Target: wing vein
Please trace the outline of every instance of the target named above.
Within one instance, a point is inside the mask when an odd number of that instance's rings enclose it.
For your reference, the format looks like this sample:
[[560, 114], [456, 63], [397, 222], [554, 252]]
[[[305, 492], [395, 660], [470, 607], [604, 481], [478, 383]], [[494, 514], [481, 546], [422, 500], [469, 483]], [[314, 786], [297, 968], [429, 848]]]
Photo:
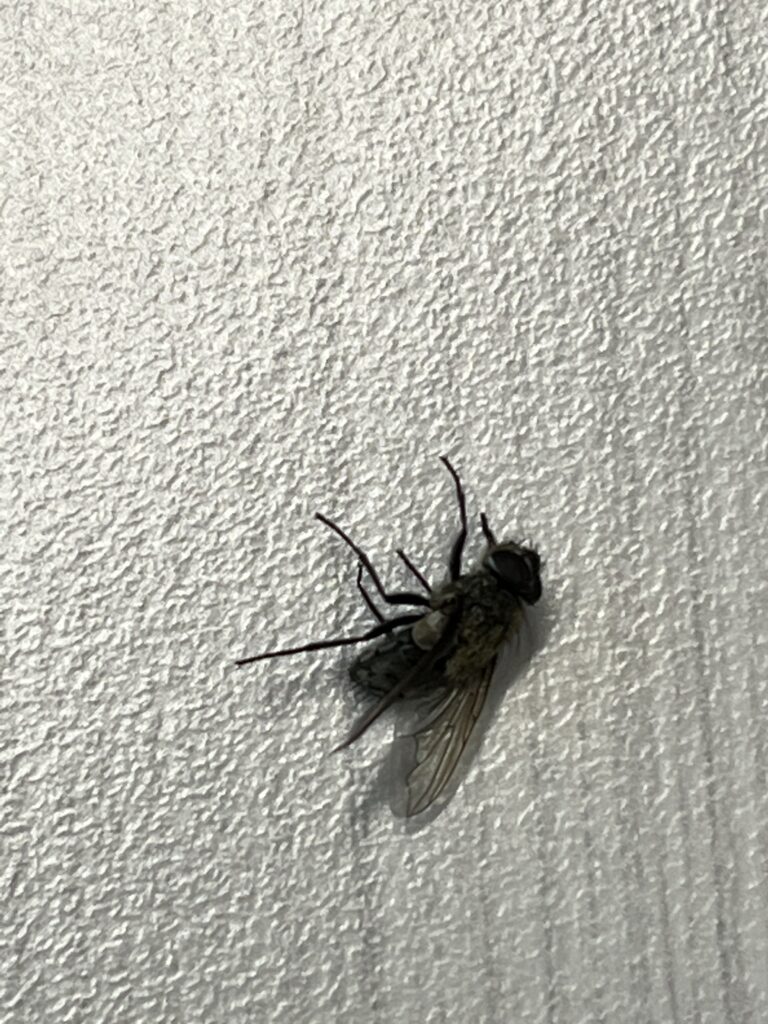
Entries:
[[412, 736], [416, 744], [415, 765], [407, 777], [409, 815], [420, 813], [432, 804], [449, 782], [465, 748], [483, 707], [495, 663], [495, 658], [475, 676], [458, 684]]

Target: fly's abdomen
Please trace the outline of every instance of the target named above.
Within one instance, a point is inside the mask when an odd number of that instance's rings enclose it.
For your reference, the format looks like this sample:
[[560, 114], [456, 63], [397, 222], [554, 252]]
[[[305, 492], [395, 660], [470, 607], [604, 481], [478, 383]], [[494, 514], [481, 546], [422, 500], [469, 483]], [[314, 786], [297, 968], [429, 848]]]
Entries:
[[[381, 642], [360, 654], [349, 666], [349, 674], [352, 681], [377, 695], [384, 695], [396, 686], [415, 666], [424, 655], [424, 651], [415, 643], [410, 629], [404, 629], [384, 638]], [[413, 686], [403, 692], [403, 696], [413, 696], [423, 692], [435, 681], [430, 674], [427, 678], [415, 681]]]

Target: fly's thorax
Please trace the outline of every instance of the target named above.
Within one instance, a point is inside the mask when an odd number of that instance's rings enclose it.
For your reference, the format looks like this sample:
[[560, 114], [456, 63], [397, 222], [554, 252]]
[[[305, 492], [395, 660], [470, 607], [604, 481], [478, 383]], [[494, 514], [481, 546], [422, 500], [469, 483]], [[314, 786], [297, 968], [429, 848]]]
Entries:
[[457, 630], [457, 644], [447, 667], [447, 674], [458, 679], [476, 671], [495, 658], [504, 642], [520, 628], [523, 615], [520, 600], [501, 588], [491, 574], [481, 569], [465, 576], [456, 582], [462, 604], [462, 611]]
[[462, 577], [452, 585], [455, 589], [456, 597], [460, 598], [463, 604], [468, 607], [477, 607], [483, 609], [485, 614], [498, 621], [504, 621], [519, 608], [520, 603], [518, 598], [501, 587], [493, 575], [483, 567]]

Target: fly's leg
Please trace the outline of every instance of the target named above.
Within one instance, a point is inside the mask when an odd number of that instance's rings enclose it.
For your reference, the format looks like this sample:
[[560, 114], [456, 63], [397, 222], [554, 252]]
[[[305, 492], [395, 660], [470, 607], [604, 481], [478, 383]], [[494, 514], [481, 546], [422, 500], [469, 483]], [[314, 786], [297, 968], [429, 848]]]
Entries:
[[375, 604], [362, 582], [363, 566], [361, 562], [358, 567], [357, 582], [357, 587], [366, 605], [378, 622], [383, 624], [386, 620]]
[[320, 513], [316, 513], [315, 518], [326, 525], [339, 535], [354, 552], [368, 573], [381, 598], [390, 605], [406, 605], [429, 606], [429, 600], [422, 595], [412, 591], [392, 592], [387, 592], [381, 580], [365, 552], [357, 545], [351, 539], [339, 526]]
[[398, 627], [412, 624], [420, 618], [421, 614], [412, 613], [383, 621], [363, 634], [354, 637], [336, 638], [312, 642], [296, 647], [265, 652], [261, 654], [237, 660], [235, 664], [240, 666], [271, 658], [344, 646], [352, 645], [370, 640], [390, 632]]
[[464, 492], [460, 480], [456, 471], [446, 457], [442, 456], [440, 458], [454, 480], [459, 508], [461, 529], [452, 547], [449, 562], [450, 575], [452, 580], [457, 580], [461, 574], [461, 563], [464, 546], [467, 534], [467, 527], [466, 504]]
[[481, 521], [482, 530], [490, 546], [495, 546], [497, 543], [496, 539], [490, 527], [485, 513], [481, 513], [480, 517]]
[[427, 592], [431, 594], [432, 588], [427, 580], [408, 557], [402, 549], [397, 549], [396, 553], [399, 556], [406, 566], [417, 579]]

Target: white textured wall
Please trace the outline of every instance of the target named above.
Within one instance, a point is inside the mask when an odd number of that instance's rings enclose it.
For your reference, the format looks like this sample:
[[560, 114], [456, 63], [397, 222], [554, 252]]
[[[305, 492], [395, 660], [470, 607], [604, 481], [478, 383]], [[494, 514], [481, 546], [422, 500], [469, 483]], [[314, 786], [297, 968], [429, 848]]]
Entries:
[[[470, 1021], [523, 1024], [730, 1024], [768, 1021], [768, 679], [766, 353], [767, 31], [761, 2], [451, 3], [248, 3], [8, 5], [1, 16], [3, 503], [8, 516], [2, 589], [4, 636], [0, 724], [4, 1024]], [[310, 516], [318, 508], [339, 516], [397, 580], [396, 544], [436, 571], [456, 520], [439, 453], [451, 453], [466, 479], [474, 513], [485, 506], [498, 530], [532, 534], [545, 554], [553, 627], [543, 648], [500, 705], [465, 780], [445, 813], [415, 832], [393, 817], [372, 784], [392, 726], [380, 725], [346, 756], [326, 757], [360, 710], [335, 653], [233, 670], [231, 659], [270, 644], [328, 634], [363, 622], [350, 559]]]

